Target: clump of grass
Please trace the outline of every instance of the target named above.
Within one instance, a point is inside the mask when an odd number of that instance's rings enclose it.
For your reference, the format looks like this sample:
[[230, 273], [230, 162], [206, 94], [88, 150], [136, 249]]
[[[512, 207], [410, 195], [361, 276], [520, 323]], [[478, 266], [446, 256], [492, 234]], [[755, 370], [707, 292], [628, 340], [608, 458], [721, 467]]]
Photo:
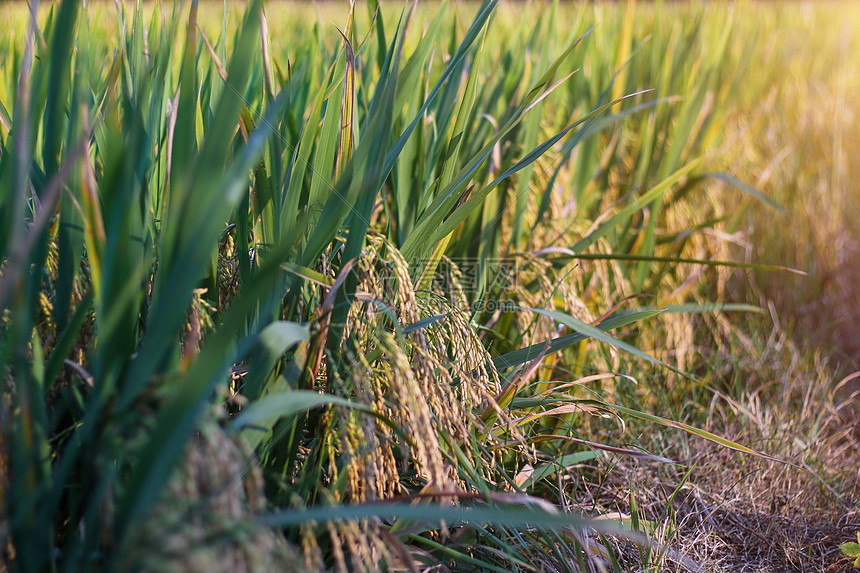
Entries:
[[[267, 509], [262, 473], [241, 441], [229, 436], [215, 424], [210, 421], [201, 425], [194, 438], [187, 445], [181, 461], [166, 485], [155, 508], [143, 519], [135, 524], [120, 551], [118, 570], [179, 571], [244, 571], [251, 572], [304, 570], [297, 548], [288, 546], [281, 536], [255, 522], [255, 518]], [[103, 517], [109, 523], [112, 517], [108, 514]]]
[[[840, 570], [839, 542], [857, 526], [858, 515], [856, 505], [858, 487], [856, 434], [850, 404], [837, 394], [826, 358], [793, 348], [791, 353], [770, 346], [731, 365], [731, 377], [742, 377], [750, 389], [739, 395], [716, 394], [709, 406], [687, 407], [686, 418], [724, 436], [790, 460], [790, 465], [759, 458], [748, 460], [703, 442], [686, 440], [683, 436], [657, 435], [632, 421], [623, 433], [609, 429], [603, 439], [625, 440], [663, 456], [687, 460], [686, 466], [643, 466], [621, 459], [606, 470], [605, 484], [594, 497], [594, 503], [605, 511], [615, 511], [628, 516], [636, 512], [642, 528], [659, 540], [658, 548], [642, 551], [628, 545], [619, 551], [619, 559], [655, 570], [689, 570], [677, 552], [703, 565], [706, 570]], [[632, 499], [616, 495], [622, 483], [630, 486]]]

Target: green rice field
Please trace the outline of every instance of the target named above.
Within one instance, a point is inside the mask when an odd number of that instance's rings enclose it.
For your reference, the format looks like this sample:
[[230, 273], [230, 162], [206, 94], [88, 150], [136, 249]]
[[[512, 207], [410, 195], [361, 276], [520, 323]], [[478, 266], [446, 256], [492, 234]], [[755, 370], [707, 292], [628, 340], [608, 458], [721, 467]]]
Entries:
[[62, 0], [0, 3], [0, 430], [0, 572], [596, 571], [849, 571], [860, 565], [860, 433], [860, 8], [849, 2], [594, 2], [526, 1], [364, 2]]

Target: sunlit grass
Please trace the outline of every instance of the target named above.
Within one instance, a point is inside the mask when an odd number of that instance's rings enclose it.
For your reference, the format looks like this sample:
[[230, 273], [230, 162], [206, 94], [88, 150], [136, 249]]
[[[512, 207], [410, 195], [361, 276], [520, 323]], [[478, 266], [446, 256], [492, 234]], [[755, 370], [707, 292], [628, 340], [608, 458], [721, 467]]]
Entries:
[[[830, 329], [826, 314], [797, 308], [831, 292], [817, 265], [837, 270], [854, 206], [857, 65], [851, 63], [855, 10], [782, 10], [761, 5], [422, 4], [412, 9], [372, 1], [350, 8], [344, 3], [224, 3], [42, 5], [28, 41], [26, 6], [0, 6], [10, 25], [0, 30], [0, 186], [0, 309], [0, 368], [6, 381], [2, 421], [4, 509], [0, 541], [18, 571], [91, 569], [208, 570], [241, 562], [250, 569], [367, 569], [588, 570], [629, 567], [618, 541], [657, 531], [666, 516], [637, 510], [631, 485], [608, 480], [611, 497], [632, 500], [619, 528], [599, 494], [585, 503], [580, 483], [603, 479], [607, 464], [692, 463], [686, 439], [721, 448], [727, 467], [753, 456], [768, 468], [800, 466], [801, 450], [769, 447], [735, 425], [748, 414], [764, 431], [780, 425], [744, 402], [763, 395], [792, 408], [826, 403], [831, 414], [801, 416], [805, 429], [839, 424], [843, 414], [821, 371], [803, 401], [794, 374], [775, 389], [760, 362], [797, 351], [779, 320]], [[803, 466], [821, 482], [834, 481], [850, 496], [850, 478], [810, 456]], [[661, 548], [641, 546], [642, 566], [659, 566]], [[654, 440], [630, 440], [628, 428], [656, 430]], [[709, 409], [726, 401], [732, 413], [716, 416]], [[843, 20], [840, 37], [824, 32]]]

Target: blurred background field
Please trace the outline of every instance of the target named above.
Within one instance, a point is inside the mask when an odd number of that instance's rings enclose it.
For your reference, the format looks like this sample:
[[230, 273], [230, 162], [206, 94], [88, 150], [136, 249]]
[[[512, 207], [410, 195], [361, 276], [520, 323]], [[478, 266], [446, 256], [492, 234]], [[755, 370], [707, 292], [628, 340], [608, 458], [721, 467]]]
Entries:
[[[860, 188], [860, 7], [844, 2], [417, 3], [410, 5], [371, 2], [281, 3], [251, 3], [135, 3], [41, 4], [30, 41], [26, 4], [0, 4], [0, 213], [2, 266], [0, 356], [4, 386], [1, 538], [8, 570], [306, 570], [593, 570], [834, 571], [851, 569], [839, 546], [860, 531], [860, 386], [852, 375], [860, 363]], [[515, 280], [499, 280], [500, 261], [516, 268]], [[21, 75], [31, 41], [33, 73]]]

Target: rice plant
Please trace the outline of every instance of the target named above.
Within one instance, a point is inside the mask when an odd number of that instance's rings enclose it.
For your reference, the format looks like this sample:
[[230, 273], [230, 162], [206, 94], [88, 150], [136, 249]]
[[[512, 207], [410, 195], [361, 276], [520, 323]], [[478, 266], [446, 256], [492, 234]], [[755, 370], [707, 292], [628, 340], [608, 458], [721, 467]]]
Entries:
[[528, 26], [494, 0], [471, 6], [381, 6], [377, 0], [332, 11], [332, 23], [305, 6], [251, 0], [242, 8], [214, 3], [84, 5], [67, 0], [45, 7], [29, 5], [29, 19], [0, 40], [0, 254], [0, 370], [3, 376], [0, 540], [10, 570], [352, 570], [423, 569], [592, 571], [619, 567], [608, 535], [644, 541], [633, 529], [585, 514], [567, 490], [571, 474], [615, 455], [662, 464], [673, 460], [590, 435], [593, 419], [659, 424], [752, 456], [765, 454], [652, 410], [624, 389], [639, 377], [658, 371], [671, 397], [710, 391], [697, 376], [695, 317], [716, 312], [756, 312], [749, 304], [732, 304], [696, 281], [727, 269], [782, 270], [782, 266], [732, 261], [713, 228], [728, 219], [710, 209], [690, 216], [690, 199], [714, 179], [777, 212], [782, 206], [714, 165], [708, 154], [721, 138], [726, 103], [741, 89], [750, 54], [731, 54], [732, 14], [722, 9], [692, 11], [684, 21], [638, 23], [634, 3], [616, 18], [603, 6], [527, 5]]

